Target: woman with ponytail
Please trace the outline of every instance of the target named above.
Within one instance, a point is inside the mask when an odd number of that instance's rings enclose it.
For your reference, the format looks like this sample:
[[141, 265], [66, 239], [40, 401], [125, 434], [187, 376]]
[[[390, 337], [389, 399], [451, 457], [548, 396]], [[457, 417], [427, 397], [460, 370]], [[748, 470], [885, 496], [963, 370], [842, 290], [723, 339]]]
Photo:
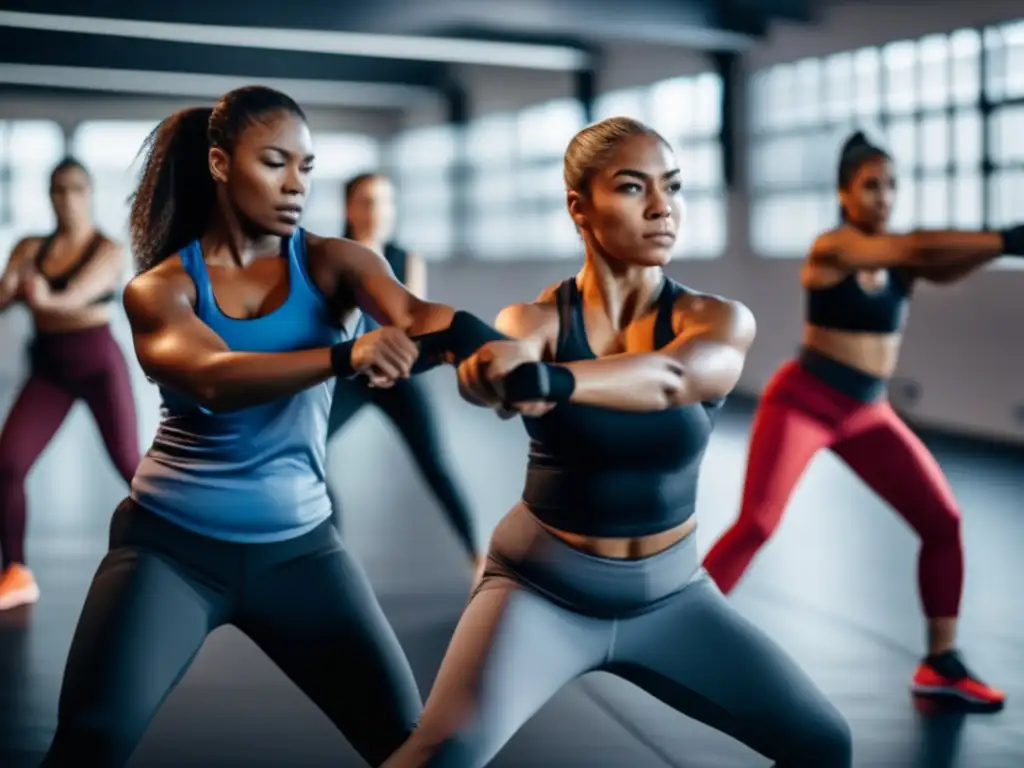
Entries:
[[[497, 333], [468, 314], [418, 299], [401, 286], [379, 254], [352, 241], [314, 236], [298, 226], [315, 157], [303, 111], [290, 97], [266, 87], [249, 87], [229, 92], [211, 109], [186, 109], [163, 122], [150, 139], [144, 170], [131, 210], [131, 234], [141, 273], [125, 288], [124, 303], [140, 365], [163, 394], [163, 421], [111, 523], [110, 547], [92, 582], [73, 640], [61, 692], [57, 732], [44, 766], [121, 766], [128, 760], [154, 714], [188, 668], [210, 631], [230, 623], [248, 635], [331, 719], [368, 763], [377, 766], [406, 738], [418, 718], [422, 702], [407, 661], [358, 564], [342, 546], [331, 520], [324, 465], [332, 378], [363, 375], [380, 388], [441, 362], [457, 363]], [[352, 340], [339, 340], [348, 317], [362, 310], [384, 326]]]
[[[380, 408], [398, 430], [426, 481], [441, 505], [464, 550], [477, 570], [480, 562], [472, 516], [447, 461], [429, 399], [423, 387], [413, 379], [398, 380], [391, 388], [368, 387], [364, 381], [339, 379], [336, 384], [328, 425], [328, 442], [366, 405], [372, 404]], [[422, 258], [399, 247], [391, 239], [395, 217], [394, 191], [391, 181], [380, 172], [357, 175], [346, 183], [344, 193], [346, 220], [344, 236], [372, 249], [382, 255], [399, 281], [406, 285], [412, 293], [422, 298], [426, 296], [426, 272]], [[369, 316], [360, 319], [362, 331], [367, 331], [379, 327]], [[341, 506], [332, 493], [336, 525], [341, 528]]]
[[817, 238], [802, 269], [801, 280], [807, 292], [807, 317], [800, 356], [782, 367], [765, 388], [754, 422], [740, 517], [707, 554], [704, 567], [725, 593], [730, 592], [778, 525], [786, 505], [806, 466], [820, 449], [830, 449], [900, 514], [921, 538], [918, 573], [919, 591], [927, 621], [928, 649], [912, 680], [912, 692], [923, 697], [938, 697], [983, 712], [1003, 708], [1004, 693], [985, 684], [966, 668], [956, 648], [956, 632], [964, 575], [963, 546], [958, 505], [937, 461], [886, 400], [888, 381], [896, 369], [909, 302], [916, 280], [950, 284], [1002, 255], [1024, 255], [1024, 226], [998, 232], [921, 231], [897, 235], [886, 231], [895, 196], [895, 177], [890, 156], [858, 131], [843, 145], [838, 173], [841, 225]]

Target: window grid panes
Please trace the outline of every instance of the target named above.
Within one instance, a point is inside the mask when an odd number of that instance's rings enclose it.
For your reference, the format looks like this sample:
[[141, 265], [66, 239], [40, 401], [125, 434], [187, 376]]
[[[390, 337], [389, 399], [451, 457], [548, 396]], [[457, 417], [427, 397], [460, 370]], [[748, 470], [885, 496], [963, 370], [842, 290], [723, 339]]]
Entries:
[[448, 124], [408, 130], [400, 134], [391, 142], [388, 163], [395, 181], [399, 211], [396, 233], [396, 239], [428, 260], [441, 260], [452, 257], [458, 239], [454, 230], [453, 217], [454, 186], [459, 168], [459, 151], [464, 139], [460, 128]]
[[996, 101], [1024, 94], [1024, 76], [1007, 64], [1017, 56], [1024, 65], [1024, 24], [1013, 24], [982, 32], [969, 29], [773, 66], [754, 74], [750, 80], [750, 134], [751, 238], [754, 251], [765, 257], [802, 258], [816, 235], [839, 222], [835, 175], [841, 143], [856, 128], [864, 129], [892, 153], [897, 167], [898, 191], [891, 226], [895, 231], [917, 228], [978, 228], [997, 223], [1001, 202], [1015, 188], [1010, 176], [987, 178], [984, 168], [986, 138], [997, 169], [1001, 159], [1015, 156], [1024, 168], [1024, 109], [1018, 114], [1007, 104], [986, 121], [979, 104], [982, 91]]
[[[583, 251], [580, 239], [566, 209], [566, 195], [563, 177], [563, 155], [570, 140], [584, 125], [585, 114], [576, 100], [560, 99], [535, 105], [519, 112], [483, 116], [471, 122], [466, 131], [466, 179], [469, 209], [465, 224], [467, 240], [472, 258], [491, 260], [564, 258], [579, 259]], [[680, 257], [712, 258], [723, 253], [726, 243], [726, 205], [720, 141], [722, 86], [718, 75], [706, 74], [675, 78], [644, 87], [605, 92], [595, 103], [596, 120], [625, 115], [653, 126], [674, 146], [682, 172], [686, 218], [679, 248]]]

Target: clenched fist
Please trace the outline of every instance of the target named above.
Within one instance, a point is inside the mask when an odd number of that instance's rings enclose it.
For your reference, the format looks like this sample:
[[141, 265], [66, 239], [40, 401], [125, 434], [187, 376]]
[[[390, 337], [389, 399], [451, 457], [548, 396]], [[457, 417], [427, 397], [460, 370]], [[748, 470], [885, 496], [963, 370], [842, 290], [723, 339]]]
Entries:
[[412, 367], [419, 355], [419, 348], [402, 330], [391, 327], [384, 327], [365, 334], [356, 339], [352, 348], [351, 364], [353, 369], [367, 376], [371, 386], [385, 388], [391, 387], [399, 379], [408, 378]]

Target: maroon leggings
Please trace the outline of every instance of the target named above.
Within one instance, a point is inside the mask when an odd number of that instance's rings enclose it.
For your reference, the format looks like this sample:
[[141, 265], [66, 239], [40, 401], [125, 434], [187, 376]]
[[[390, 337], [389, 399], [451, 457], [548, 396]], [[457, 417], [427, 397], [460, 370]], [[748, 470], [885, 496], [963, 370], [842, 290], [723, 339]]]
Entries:
[[703, 565], [724, 593], [731, 590], [778, 525], [790, 495], [809, 462], [820, 449], [829, 448], [900, 514], [921, 538], [918, 573], [920, 595], [927, 618], [955, 617], [958, 613], [964, 573], [964, 563], [959, 510], [950, 486], [934, 457], [885, 400], [865, 404], [829, 386], [794, 362], [787, 363], [768, 384], [755, 417], [740, 517], [709, 552]]
[[113, 463], [126, 482], [130, 482], [140, 461], [135, 406], [128, 371], [121, 351], [106, 325], [80, 331], [38, 335], [32, 345], [32, 372], [9, 412], [0, 436], [0, 555], [4, 566], [25, 562], [26, 505], [25, 482], [27, 474], [61, 425], [76, 400], [82, 399], [91, 410]]

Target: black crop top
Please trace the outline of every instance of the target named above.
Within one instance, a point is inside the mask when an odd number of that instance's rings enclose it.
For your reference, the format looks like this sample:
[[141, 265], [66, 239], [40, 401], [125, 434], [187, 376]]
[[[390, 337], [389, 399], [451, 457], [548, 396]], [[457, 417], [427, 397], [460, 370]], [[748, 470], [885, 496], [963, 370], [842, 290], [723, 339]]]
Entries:
[[[52, 234], [45, 239], [35, 257], [35, 264], [37, 272], [44, 277], [53, 292], [60, 292], [66, 290], [71, 280], [88, 264], [98, 251], [104, 240], [104, 236], [98, 231], [85, 248], [81, 256], [66, 270], [62, 274], [53, 276], [47, 275], [43, 269], [43, 265], [50, 253], [56, 235]], [[117, 294], [112, 291], [95, 298], [91, 301], [90, 305], [104, 304], [113, 300]]]
[[888, 269], [886, 285], [874, 291], [866, 291], [858, 281], [856, 273], [852, 273], [835, 285], [827, 288], [807, 290], [807, 320], [810, 324], [824, 328], [865, 333], [893, 333], [901, 329], [906, 319], [911, 288], [911, 280], [903, 269]]
[[[690, 518], [694, 511], [699, 469], [721, 401], [672, 408], [661, 412], [638, 413], [562, 403], [542, 417], [524, 419], [531, 443], [523, 501], [537, 518], [548, 525], [569, 532], [596, 537], [628, 537], [648, 535], [670, 529]], [[569, 362], [596, 358], [586, 339], [581, 296], [574, 277], [562, 283], [555, 294], [561, 323], [554, 362]], [[674, 339], [672, 316], [676, 298], [690, 290], [666, 278], [658, 299], [654, 334], [655, 348], [662, 348]]]

